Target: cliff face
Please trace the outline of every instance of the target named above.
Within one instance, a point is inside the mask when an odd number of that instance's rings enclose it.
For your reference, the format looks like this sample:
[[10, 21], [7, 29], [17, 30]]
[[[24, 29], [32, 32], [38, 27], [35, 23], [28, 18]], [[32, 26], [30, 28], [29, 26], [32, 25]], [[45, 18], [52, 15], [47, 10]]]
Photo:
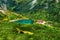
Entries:
[[40, 4], [39, 2], [42, 2], [38, 0], [27, 0], [29, 1], [25, 0], [21, 0], [23, 1], [17, 0], [0, 0], [0, 7], [5, 10], [7, 9], [15, 11], [26, 11], [34, 9], [34, 8]]
[[6, 9], [13, 11], [20, 12], [18, 11], [22, 12], [26, 11], [37, 10], [43, 8], [47, 9], [49, 7], [49, 3], [52, 2], [60, 3], [59, 2], [59, 0], [0, 0], [0, 7], [5, 10], [8, 10]]

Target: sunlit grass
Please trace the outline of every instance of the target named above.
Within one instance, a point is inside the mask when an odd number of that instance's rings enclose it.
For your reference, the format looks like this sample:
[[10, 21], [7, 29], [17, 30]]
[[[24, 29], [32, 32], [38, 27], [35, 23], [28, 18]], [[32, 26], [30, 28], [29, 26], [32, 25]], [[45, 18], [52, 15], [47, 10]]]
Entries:
[[[4, 39], [8, 40], [6, 39], [11, 40], [27, 40], [25, 39], [32, 40], [59, 40], [59, 39], [60, 35], [59, 37], [60, 33], [60, 29], [58, 28], [51, 28], [47, 26], [43, 25], [34, 24], [30, 25], [21, 25], [17, 23], [1, 23], [0, 26], [0, 40], [4, 40]], [[20, 33], [21, 30], [23, 33]], [[16, 29], [17, 28], [19, 29]], [[34, 35], [31, 35], [32, 34]], [[1, 35], [2, 35], [2, 36], [1, 37]]]

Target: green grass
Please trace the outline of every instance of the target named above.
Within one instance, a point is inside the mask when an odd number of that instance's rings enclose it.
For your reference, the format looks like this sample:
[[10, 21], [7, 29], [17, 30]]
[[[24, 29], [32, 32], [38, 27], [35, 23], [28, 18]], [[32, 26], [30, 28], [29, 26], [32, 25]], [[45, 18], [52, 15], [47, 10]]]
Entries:
[[[6, 23], [2, 22], [4, 23], [0, 23], [0, 40], [60, 40], [60, 29], [58, 28], [49, 28], [48, 26], [35, 24], [27, 25], [21, 25], [17, 23], [8, 23], [10, 22]], [[18, 28], [24, 31], [27, 31], [35, 33], [32, 35], [26, 34], [22, 33], [24, 34], [20, 33], [18, 33], [16, 29], [17, 28]]]
[[[10, 23], [8, 21], [2, 21], [2, 20], [0, 20], [0, 40], [60, 40], [60, 27], [59, 27], [59, 23], [54, 23], [52, 27], [50, 27], [45, 25], [31, 24], [28, 25], [26, 24], [27, 25], [19, 24], [19, 23], [16, 23], [16, 22]], [[28, 31], [28, 32], [32, 32], [33, 33], [33, 35], [31, 35], [27, 33], [18, 33], [17, 29], [16, 28], [18, 28], [21, 29], [22, 31]], [[14, 14], [14, 13], [10, 14], [10, 16], [8, 16], [8, 19], [11, 20], [12, 19], [20, 18], [20, 16], [17, 17], [17, 16], [14, 15], [14, 18], [12, 14]], [[5, 16], [2, 16], [2, 19], [4, 19], [5, 18]], [[23, 16], [22, 16], [23, 17]], [[3, 17], [4, 17], [4, 18]], [[12, 17], [13, 17], [13, 18]]]

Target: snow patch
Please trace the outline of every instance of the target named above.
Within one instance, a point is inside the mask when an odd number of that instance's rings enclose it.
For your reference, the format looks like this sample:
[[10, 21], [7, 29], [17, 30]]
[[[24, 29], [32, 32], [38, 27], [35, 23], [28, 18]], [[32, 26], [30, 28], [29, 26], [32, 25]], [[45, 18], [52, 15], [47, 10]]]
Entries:
[[31, 3], [31, 8], [30, 9], [34, 8], [37, 1], [38, 0], [33, 0]]

